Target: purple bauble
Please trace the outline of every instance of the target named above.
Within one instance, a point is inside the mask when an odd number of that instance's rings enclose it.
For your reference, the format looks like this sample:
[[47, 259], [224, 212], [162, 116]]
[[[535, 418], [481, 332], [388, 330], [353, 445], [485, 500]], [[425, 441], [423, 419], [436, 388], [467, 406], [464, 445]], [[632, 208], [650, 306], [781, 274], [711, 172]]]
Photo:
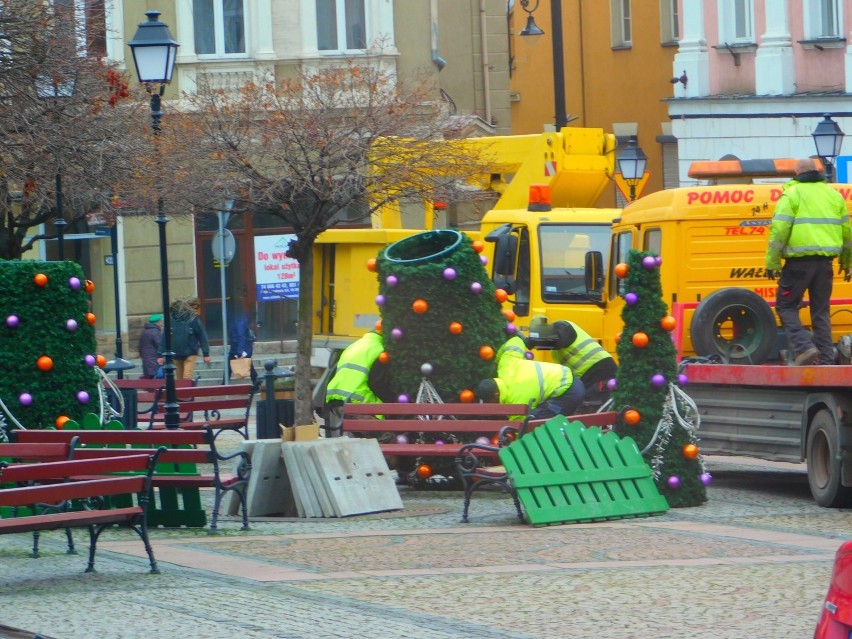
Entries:
[[29, 406], [33, 403], [33, 398], [31, 394], [27, 393], [23, 393], [19, 395], [19, 403], [24, 406]]
[[427, 376], [431, 375], [434, 369], [433, 368], [432, 364], [428, 363], [423, 363], [420, 368], [420, 371], [423, 376]]
[[673, 489], [677, 489], [681, 486], [681, 481], [679, 477], [675, 475], [673, 475], [668, 478], [667, 483], [669, 488]]
[[514, 334], [517, 330], [517, 328], [514, 323], [510, 322], [508, 323], [507, 323], [505, 328], [506, 332], [510, 334]]
[[380, 294], [375, 297], [375, 302], [377, 306], [384, 306], [386, 302], [386, 300], [385, 296]]
[[638, 301], [638, 295], [633, 292], [629, 292], [624, 295], [625, 302], [629, 305], [635, 305]]
[[684, 387], [682, 386], [686, 386], [688, 382], [688, 378], [685, 374], [681, 373], [682, 374], [679, 374], [677, 378], [679, 386]]
[[650, 270], [656, 268], [657, 264], [656, 265], [656, 260], [654, 256], [645, 256], [642, 261], [644, 269]]
[[448, 267], [443, 270], [443, 275], [444, 279], [449, 280], [455, 280], [457, 274], [454, 268]]
[[401, 434], [396, 437], [397, 444], [408, 444], [408, 438], [405, 434]]
[[470, 285], [470, 289], [472, 293], [476, 294], [480, 294], [482, 291], [482, 287], [481, 283], [475, 281]]
[[398, 284], [398, 280], [397, 276], [393, 275], [388, 275], [386, 278], [386, 283], [389, 287], [393, 287], [397, 285]]
[[660, 256], [655, 256], [655, 263], [657, 267], [661, 266], [662, 262], [662, 257]]
[[488, 260], [487, 256], [483, 255], [480, 255], [480, 260], [483, 266], [487, 265], [488, 264]]
[[73, 276], [69, 278], [68, 282], [71, 289], [75, 290], [79, 290], [81, 286], [81, 282], [79, 278]]
[[400, 394], [397, 399], [398, 404], [399, 403], [408, 403], [409, 399], [408, 395], [404, 394]]
[[476, 439], [476, 443], [482, 445], [488, 445], [491, 443], [488, 437], [482, 436], [481, 436]]
[[652, 375], [651, 382], [653, 386], [658, 387], [663, 386], [666, 382], [665, 376], [661, 374], [657, 373], [657, 374]]
[[78, 324], [76, 320], [72, 319], [68, 319], [65, 326], [68, 331], [76, 331], [78, 327]]
[[534, 359], [534, 353], [530, 351], [526, 351], [524, 354], [525, 359], [531, 360]]
[[712, 477], [710, 473], [705, 472], [700, 475], [700, 479], [701, 483], [705, 486], [709, 486], [712, 480]]
[[87, 365], [91, 367], [96, 365], [97, 362], [96, 357], [90, 354], [87, 354], [84, 359], [84, 361]]
[[20, 321], [19, 317], [15, 315], [9, 315], [6, 319], [7, 326], [11, 328], [15, 328], [19, 325]]
[[391, 330], [391, 337], [397, 340], [401, 339], [403, 335], [403, 330], [399, 328], [395, 328]]
[[613, 391], [617, 388], [617, 382], [616, 378], [612, 378], [607, 381], [607, 386], [608, 390]]
[[87, 404], [90, 399], [89, 393], [83, 390], [82, 390], [77, 393], [76, 397], [79, 403], [83, 404]]
[[444, 445], [445, 443], [443, 440], [439, 439], [438, 439], [434, 442], [436, 446], [437, 445]]

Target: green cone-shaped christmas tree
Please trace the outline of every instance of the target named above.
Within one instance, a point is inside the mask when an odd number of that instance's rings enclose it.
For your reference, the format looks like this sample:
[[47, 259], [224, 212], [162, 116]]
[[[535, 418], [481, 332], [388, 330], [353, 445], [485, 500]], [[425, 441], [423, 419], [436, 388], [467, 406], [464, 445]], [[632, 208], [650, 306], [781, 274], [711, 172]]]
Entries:
[[616, 275], [624, 280], [625, 307], [622, 312], [624, 327], [617, 348], [619, 367], [613, 391], [613, 404], [616, 411], [628, 407], [615, 426], [617, 435], [633, 437], [653, 471], [657, 486], [672, 507], [696, 506], [706, 501], [706, 485], [710, 479], [698, 450], [694, 420], [698, 418], [694, 406], [679, 388], [686, 380], [678, 375], [675, 350], [670, 333], [676, 325], [663, 301], [659, 270], [661, 262], [660, 257], [648, 252], [630, 251], [627, 264], [617, 265]]

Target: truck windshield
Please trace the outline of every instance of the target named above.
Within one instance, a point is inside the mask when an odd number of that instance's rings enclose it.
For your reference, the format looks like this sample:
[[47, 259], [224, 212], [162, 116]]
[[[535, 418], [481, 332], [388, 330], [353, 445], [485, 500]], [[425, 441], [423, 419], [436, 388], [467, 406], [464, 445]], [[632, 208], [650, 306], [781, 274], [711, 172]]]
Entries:
[[[606, 257], [608, 251], [611, 233], [611, 225], [541, 224], [538, 228], [539, 232], [541, 268], [542, 300], [546, 302], [575, 302], [585, 299], [592, 302], [601, 300], [601, 290], [593, 291], [587, 290], [586, 279], [586, 254], [595, 251]], [[598, 275], [597, 281], [601, 283], [607, 278], [605, 273]]]

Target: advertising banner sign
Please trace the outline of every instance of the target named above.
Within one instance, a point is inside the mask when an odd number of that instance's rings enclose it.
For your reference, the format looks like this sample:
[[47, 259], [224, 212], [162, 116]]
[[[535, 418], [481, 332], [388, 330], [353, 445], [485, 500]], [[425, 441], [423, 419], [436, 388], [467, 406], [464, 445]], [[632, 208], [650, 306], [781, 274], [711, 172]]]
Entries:
[[258, 236], [254, 237], [255, 270], [258, 301], [293, 300], [298, 300], [300, 276], [298, 262], [294, 259], [287, 257], [286, 252], [290, 241], [296, 239], [295, 234], [281, 235]]

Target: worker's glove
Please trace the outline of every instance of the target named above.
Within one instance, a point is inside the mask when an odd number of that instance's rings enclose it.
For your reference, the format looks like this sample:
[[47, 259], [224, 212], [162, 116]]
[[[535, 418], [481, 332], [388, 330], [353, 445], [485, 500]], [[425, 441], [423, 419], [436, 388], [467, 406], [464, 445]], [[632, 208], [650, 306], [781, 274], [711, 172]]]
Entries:
[[852, 281], [852, 269], [848, 268], [844, 268], [843, 270], [842, 268], [844, 282], [848, 282]]
[[766, 278], [772, 280], [776, 280], [778, 276], [778, 274], [777, 270], [773, 269], [765, 269], [765, 274]]

